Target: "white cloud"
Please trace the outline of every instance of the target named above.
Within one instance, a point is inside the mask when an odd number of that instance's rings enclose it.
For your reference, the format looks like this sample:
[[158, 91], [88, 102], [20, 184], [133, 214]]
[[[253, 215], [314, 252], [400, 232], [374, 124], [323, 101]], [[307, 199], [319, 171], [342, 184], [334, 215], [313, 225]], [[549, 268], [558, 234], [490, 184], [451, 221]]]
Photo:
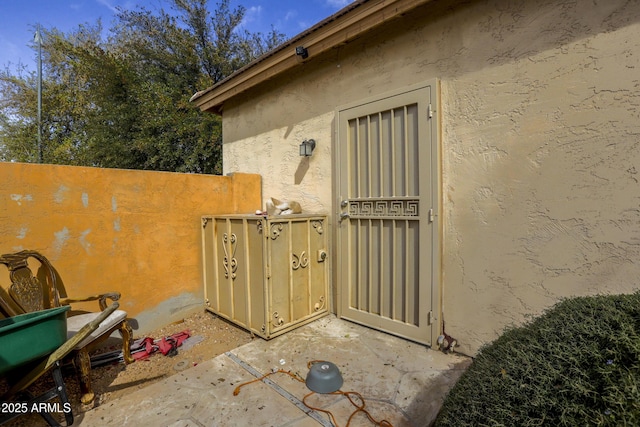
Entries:
[[252, 22], [260, 20], [263, 10], [262, 6], [252, 6], [248, 8], [247, 8], [243, 19], [243, 23]]
[[113, 12], [111, 13], [117, 13], [117, 9], [116, 8], [113, 4], [113, 1], [111, 0], [97, 0], [98, 3], [108, 8]]
[[298, 15], [297, 11], [293, 10], [288, 10], [284, 17], [284, 21], [286, 22], [293, 19]]
[[251, 28], [257, 25], [254, 23], [259, 23], [263, 14], [263, 10], [262, 6], [250, 6], [245, 9], [245, 13], [243, 18], [238, 27], [240, 29], [245, 29], [254, 32], [257, 31]]
[[351, 3], [352, 3], [352, 0], [326, 0], [326, 4], [330, 7], [340, 9], [346, 6]]

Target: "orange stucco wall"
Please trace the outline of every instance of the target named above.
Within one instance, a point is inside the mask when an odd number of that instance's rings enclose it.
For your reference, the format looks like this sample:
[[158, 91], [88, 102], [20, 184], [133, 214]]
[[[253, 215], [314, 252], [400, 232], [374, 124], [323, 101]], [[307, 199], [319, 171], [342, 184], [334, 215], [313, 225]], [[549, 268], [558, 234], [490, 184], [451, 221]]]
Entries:
[[118, 291], [122, 293], [121, 307], [127, 311], [134, 327], [143, 333], [181, 318], [188, 313], [203, 308], [201, 245], [201, 215], [208, 214], [253, 212], [261, 207], [261, 180], [259, 175], [245, 174], [219, 176], [13, 163], [0, 163], [0, 254], [27, 249], [39, 251], [50, 259], [62, 278], [68, 296], [81, 296], [110, 291]]

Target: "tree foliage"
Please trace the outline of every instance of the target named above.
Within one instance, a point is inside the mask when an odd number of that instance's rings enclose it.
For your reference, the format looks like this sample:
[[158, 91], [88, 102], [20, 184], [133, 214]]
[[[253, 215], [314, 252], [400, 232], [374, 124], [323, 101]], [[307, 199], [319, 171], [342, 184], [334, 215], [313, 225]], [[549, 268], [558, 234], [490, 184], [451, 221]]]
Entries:
[[[243, 7], [230, 9], [228, 0], [221, 0], [210, 14], [207, 0], [173, 0], [172, 11], [159, 10], [154, 13], [144, 8], [129, 10], [120, 9], [114, 24], [105, 40], [101, 22], [80, 25], [76, 30], [66, 34], [54, 28], [45, 30], [42, 44], [43, 78], [42, 105], [43, 159], [46, 163], [204, 173], [220, 173], [222, 168], [220, 117], [202, 113], [188, 101], [193, 94], [220, 81], [250, 61], [283, 41], [284, 36], [273, 30], [268, 34], [252, 33], [238, 28], [246, 12]], [[37, 129], [37, 74], [22, 68], [0, 71], [0, 160], [35, 162], [38, 158]]]

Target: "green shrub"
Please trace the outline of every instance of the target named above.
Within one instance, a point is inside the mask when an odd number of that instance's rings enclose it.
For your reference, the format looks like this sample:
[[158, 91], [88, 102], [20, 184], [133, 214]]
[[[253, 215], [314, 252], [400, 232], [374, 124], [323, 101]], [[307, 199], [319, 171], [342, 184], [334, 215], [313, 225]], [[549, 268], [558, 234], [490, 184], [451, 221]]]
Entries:
[[640, 291], [630, 295], [619, 295], [573, 298], [562, 301], [542, 315], [524, 326], [508, 330], [494, 342], [482, 348], [472, 364], [447, 396], [435, 426], [640, 426]]

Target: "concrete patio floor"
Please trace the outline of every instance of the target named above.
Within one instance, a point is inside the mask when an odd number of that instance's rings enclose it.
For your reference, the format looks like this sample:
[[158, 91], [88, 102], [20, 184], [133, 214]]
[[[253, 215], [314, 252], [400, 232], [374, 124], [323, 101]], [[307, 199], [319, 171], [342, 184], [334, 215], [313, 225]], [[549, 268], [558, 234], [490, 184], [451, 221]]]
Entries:
[[[335, 363], [341, 371], [344, 381], [341, 391], [353, 391], [363, 396], [367, 409], [377, 421], [386, 420], [394, 426], [429, 426], [433, 421], [447, 392], [472, 361], [469, 357], [447, 354], [331, 316], [328, 316], [268, 341], [259, 339], [142, 389], [83, 414], [77, 414], [74, 426], [131, 426], [146, 425], [180, 427], [193, 426], [266, 426], [291, 427], [332, 426], [327, 413], [310, 410], [302, 402], [303, 397], [310, 393], [304, 384], [283, 373], [274, 373], [264, 382], [255, 382], [242, 387], [238, 395], [234, 396], [235, 387], [279, 368], [306, 377], [308, 361], [325, 360]], [[309, 405], [332, 412], [339, 427], [345, 425], [356, 408], [343, 395], [315, 394], [306, 398]], [[351, 426], [373, 425], [361, 411], [352, 418]]]

